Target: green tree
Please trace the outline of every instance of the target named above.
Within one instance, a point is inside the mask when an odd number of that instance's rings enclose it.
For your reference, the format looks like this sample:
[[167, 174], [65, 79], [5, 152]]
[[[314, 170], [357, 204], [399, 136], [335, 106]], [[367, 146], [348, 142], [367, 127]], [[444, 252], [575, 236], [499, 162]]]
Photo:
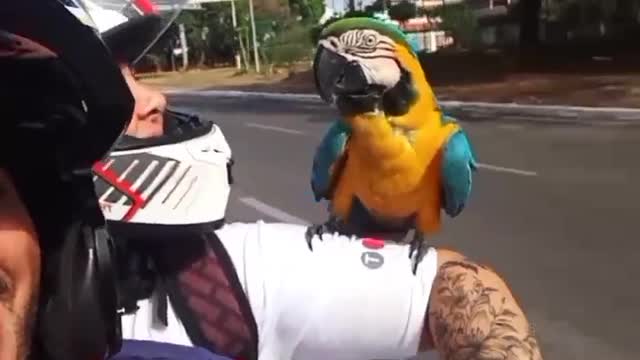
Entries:
[[[232, 22], [231, 4], [227, 2], [204, 3], [201, 10], [185, 10], [157, 44], [150, 55], [151, 63], [163, 62], [164, 68], [171, 68], [170, 64], [173, 59], [171, 52], [176, 47], [179, 36], [177, 24], [184, 24], [189, 48], [189, 57], [192, 66], [209, 66], [218, 63], [233, 63], [235, 53], [241, 53], [246, 67], [253, 62], [252, 40], [248, 0], [236, 0], [237, 27], [234, 29]], [[309, 35], [311, 24], [315, 24], [324, 11], [324, 0], [275, 0], [263, 1], [255, 0], [254, 13], [259, 52], [264, 62], [274, 58], [279, 63], [286, 63], [285, 57], [306, 57], [310, 42]], [[301, 43], [295, 50], [286, 44], [287, 41]], [[304, 33], [304, 40], [297, 41], [300, 33]], [[276, 54], [278, 48], [282, 48], [282, 54]]]
[[454, 45], [460, 48], [463, 47], [469, 47], [473, 45], [476, 39], [477, 33], [477, 20], [472, 10], [468, 4], [464, 3], [458, 3], [440, 7], [433, 10], [430, 15], [432, 17], [440, 17], [442, 22], [440, 28], [448, 33], [453, 37]]
[[301, 23], [293, 23], [286, 27], [286, 31], [281, 31], [266, 40], [263, 45], [265, 61], [272, 66], [284, 66], [288, 68], [290, 74], [294, 72], [296, 63], [305, 60], [310, 60], [313, 52], [313, 45], [309, 37], [310, 25]]
[[356, 11], [356, 1], [354, 0], [348, 0], [348, 11]]
[[395, 20], [401, 23], [404, 23], [410, 19], [417, 17], [417, 9], [416, 4], [407, 0], [402, 0], [402, 1], [390, 7], [388, 13], [390, 18]]
[[323, 15], [325, 6], [324, 0], [289, 0], [290, 8], [291, 12], [295, 14], [300, 16], [304, 22], [316, 24], [322, 15]]
[[540, 40], [539, 36], [541, 11], [542, 7], [542, 0], [523, 0], [518, 4], [521, 10], [520, 15], [520, 45], [523, 49], [534, 48], [539, 44]]
[[[214, 3], [202, 4], [202, 10], [188, 11], [183, 11], [176, 20], [174, 24], [184, 24], [189, 50], [189, 56], [193, 66], [204, 66], [211, 65], [215, 62], [224, 62], [229, 63], [233, 61], [233, 57], [237, 44], [232, 23], [230, 2]], [[174, 25], [168, 33], [169, 39], [163, 39], [166, 45], [174, 46], [178, 37], [177, 25]], [[238, 7], [242, 7], [242, 1], [238, 1]]]
[[376, 12], [382, 12], [391, 8], [392, 7], [391, 0], [375, 0], [373, 3], [365, 7], [365, 11], [373, 13]]

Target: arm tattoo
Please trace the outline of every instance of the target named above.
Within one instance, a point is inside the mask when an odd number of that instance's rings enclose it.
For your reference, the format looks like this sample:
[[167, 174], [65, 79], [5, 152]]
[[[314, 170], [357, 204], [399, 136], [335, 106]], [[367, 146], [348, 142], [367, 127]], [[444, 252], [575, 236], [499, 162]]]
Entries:
[[503, 282], [489, 269], [466, 260], [446, 262], [441, 266], [434, 286], [435, 298], [429, 312], [435, 343], [443, 359], [450, 360], [543, 360], [535, 336], [524, 315], [509, 292], [497, 289]]

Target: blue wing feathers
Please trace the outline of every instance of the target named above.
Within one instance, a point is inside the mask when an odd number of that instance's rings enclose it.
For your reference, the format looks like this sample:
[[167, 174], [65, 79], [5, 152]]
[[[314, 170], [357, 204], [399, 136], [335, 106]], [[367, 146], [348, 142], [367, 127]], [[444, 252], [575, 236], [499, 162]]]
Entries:
[[472, 187], [472, 179], [473, 173], [477, 168], [476, 158], [470, 142], [465, 132], [461, 129], [450, 137], [444, 148], [442, 166], [442, 182], [444, 198], [443, 205], [444, 210], [449, 216], [454, 217], [460, 214], [464, 208], [469, 198]]
[[316, 150], [313, 162], [311, 177], [311, 187], [316, 201], [320, 201], [330, 196], [330, 188], [333, 182], [333, 177], [339, 174], [332, 174], [332, 167], [344, 154], [346, 144], [350, 134], [350, 130], [348, 126], [339, 120], [334, 122], [327, 132]]

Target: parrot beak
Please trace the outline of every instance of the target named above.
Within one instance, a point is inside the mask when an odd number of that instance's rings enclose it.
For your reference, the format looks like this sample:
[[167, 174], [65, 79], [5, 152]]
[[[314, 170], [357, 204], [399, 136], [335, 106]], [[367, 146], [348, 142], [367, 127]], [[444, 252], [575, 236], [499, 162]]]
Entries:
[[320, 46], [318, 49], [314, 63], [314, 70], [316, 87], [322, 99], [331, 104], [335, 103], [341, 113], [346, 114], [362, 113], [374, 111], [378, 108], [381, 103], [384, 91], [384, 87], [370, 83], [361, 66], [357, 61], [352, 61], [330, 49]]

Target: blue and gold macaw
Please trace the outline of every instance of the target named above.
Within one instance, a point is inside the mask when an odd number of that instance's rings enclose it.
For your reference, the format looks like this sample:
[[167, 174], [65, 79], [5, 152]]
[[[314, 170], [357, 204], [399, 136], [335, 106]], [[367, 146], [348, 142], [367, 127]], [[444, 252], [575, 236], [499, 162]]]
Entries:
[[[311, 186], [317, 200], [330, 199], [332, 216], [347, 223], [357, 204], [378, 222], [397, 223], [403, 219], [409, 219], [416, 230], [410, 252], [414, 274], [421, 258], [426, 250], [423, 246], [424, 236], [439, 231], [441, 224], [440, 214], [442, 208], [451, 218], [460, 214], [468, 200], [472, 186], [472, 174], [477, 168], [475, 156], [466, 134], [454, 119], [443, 114], [425, 77], [421, 64], [402, 32], [392, 26], [371, 18], [349, 18], [332, 23], [321, 34], [314, 64], [317, 90], [325, 101], [335, 104], [342, 117], [331, 126], [318, 148], [313, 162]], [[314, 235], [325, 231], [324, 225], [313, 225], [306, 234], [310, 246]]]

